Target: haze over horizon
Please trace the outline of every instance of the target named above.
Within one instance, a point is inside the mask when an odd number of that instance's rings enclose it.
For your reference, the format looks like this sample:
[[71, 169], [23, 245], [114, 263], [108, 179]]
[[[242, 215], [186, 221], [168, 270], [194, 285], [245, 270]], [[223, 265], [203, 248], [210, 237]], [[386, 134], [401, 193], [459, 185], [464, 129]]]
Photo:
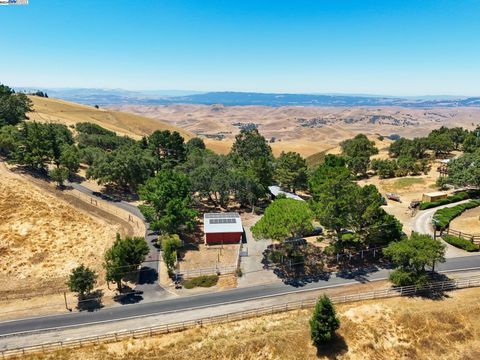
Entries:
[[25, 6], [0, 8], [0, 22], [16, 36], [2, 36], [0, 42], [4, 55], [0, 61], [0, 82], [16, 87], [49, 88], [100, 88], [151, 91], [161, 89], [193, 89], [188, 91], [230, 91], [270, 93], [404, 96], [479, 96], [480, 70], [478, 63], [480, 48], [474, 45], [480, 32], [480, 2], [473, 0], [458, 2], [444, 0], [406, 1], [351, 0], [339, 1], [199, 1], [192, 0], [179, 2], [163, 1], [120, 2], [87, 0], [79, 2], [36, 0]]

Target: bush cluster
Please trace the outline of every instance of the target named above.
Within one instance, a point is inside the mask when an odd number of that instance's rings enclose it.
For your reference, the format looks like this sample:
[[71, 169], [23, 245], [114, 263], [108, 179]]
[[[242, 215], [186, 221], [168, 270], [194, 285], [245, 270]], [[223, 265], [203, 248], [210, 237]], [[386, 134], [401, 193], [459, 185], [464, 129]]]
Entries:
[[452, 220], [461, 214], [466, 210], [480, 206], [480, 200], [470, 200], [469, 202], [457, 205], [453, 207], [445, 208], [436, 211], [433, 217], [433, 223], [437, 229], [443, 229], [447, 227]]
[[446, 242], [458, 248], [460, 248], [468, 252], [472, 252], [479, 251], [480, 247], [477, 245], [465, 239], [455, 236], [449, 235], [447, 234], [442, 237]]
[[431, 202], [422, 202], [420, 205], [420, 210], [424, 210], [456, 202], [464, 200], [469, 198], [469, 196], [467, 192], [460, 192], [454, 195], [450, 196], [446, 198]]
[[201, 276], [200, 276], [183, 281], [183, 287], [187, 289], [191, 289], [195, 287], [206, 287], [204, 288], [215, 286], [219, 280], [219, 276], [217, 275], [203, 275]]

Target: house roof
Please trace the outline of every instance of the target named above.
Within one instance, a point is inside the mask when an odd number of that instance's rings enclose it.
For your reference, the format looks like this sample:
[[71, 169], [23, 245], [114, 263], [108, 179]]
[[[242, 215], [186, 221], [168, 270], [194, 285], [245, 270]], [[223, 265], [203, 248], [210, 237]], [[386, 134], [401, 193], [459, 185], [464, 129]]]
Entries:
[[229, 212], [231, 213], [204, 213], [204, 233], [242, 233], [243, 229], [242, 222], [239, 213]]
[[429, 192], [431, 193], [425, 193], [424, 195], [429, 197], [433, 197], [444, 196], [448, 194], [445, 192]]
[[284, 194], [286, 197], [287, 198], [296, 200], [301, 201], [305, 201], [300, 197], [298, 195], [283, 191], [279, 186], [269, 186], [268, 188], [271, 194], [275, 196], [275, 197], [281, 194]]

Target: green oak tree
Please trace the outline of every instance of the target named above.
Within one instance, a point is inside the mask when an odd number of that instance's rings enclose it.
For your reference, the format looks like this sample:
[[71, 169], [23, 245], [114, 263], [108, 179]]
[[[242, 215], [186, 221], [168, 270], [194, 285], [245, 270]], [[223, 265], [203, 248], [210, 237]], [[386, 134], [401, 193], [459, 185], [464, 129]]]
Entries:
[[69, 170], [67, 168], [60, 166], [61, 167], [56, 167], [50, 170], [49, 171], [49, 175], [52, 180], [56, 182], [59, 188], [63, 188], [64, 184], [64, 183], [68, 178], [69, 174]]
[[153, 229], [161, 231], [164, 234], [169, 234], [178, 233], [182, 226], [191, 230], [196, 222], [194, 220], [197, 214], [191, 207], [192, 200], [190, 190], [190, 183], [186, 175], [177, 171], [165, 169], [157, 173], [155, 177], [150, 178], [140, 187], [139, 192], [140, 198], [146, 203], [140, 207], [142, 212]]
[[436, 264], [445, 261], [445, 256], [446, 246], [438, 240], [434, 239], [429, 235], [420, 234], [416, 233], [412, 233], [410, 237], [397, 242], [392, 242], [384, 250], [384, 254], [389, 257], [397, 268], [391, 273], [390, 278], [394, 285], [401, 286], [416, 284], [421, 285], [428, 281], [426, 270], [427, 265], [434, 268]]
[[112, 246], [105, 254], [105, 258], [104, 267], [106, 271], [106, 280], [109, 282], [115, 282], [117, 285], [117, 290], [121, 292], [122, 288], [121, 280], [126, 278], [138, 269], [141, 264], [145, 259], [149, 252], [148, 246], [144, 238], [140, 237], [131, 237], [127, 236], [122, 239], [118, 233], [115, 241]]
[[79, 293], [79, 299], [82, 299], [92, 291], [95, 285], [98, 275], [92, 270], [83, 264], [71, 270], [67, 284], [70, 290], [70, 291]]
[[0, 128], [6, 125], [16, 125], [25, 120], [28, 119], [27, 114], [28, 112], [32, 111], [32, 104], [26, 95], [21, 93], [17, 94], [12, 89], [7, 86], [0, 84]]
[[152, 173], [152, 164], [151, 159], [145, 151], [137, 144], [130, 146], [128, 145], [120, 147], [114, 151], [105, 153], [105, 155], [98, 158], [88, 169], [86, 175], [88, 179], [94, 179], [100, 184], [108, 185], [118, 187], [125, 191], [136, 192], [138, 187], [146, 181]]

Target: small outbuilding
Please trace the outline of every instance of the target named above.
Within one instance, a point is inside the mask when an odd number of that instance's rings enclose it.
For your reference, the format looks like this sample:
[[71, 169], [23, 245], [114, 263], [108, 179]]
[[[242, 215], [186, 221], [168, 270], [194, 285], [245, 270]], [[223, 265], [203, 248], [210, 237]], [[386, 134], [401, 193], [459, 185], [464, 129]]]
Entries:
[[422, 197], [422, 202], [432, 202], [437, 201], [441, 199], [447, 198], [448, 194], [445, 192], [433, 192], [429, 193], [424, 193]]
[[244, 232], [242, 222], [239, 214], [234, 212], [230, 212], [226, 213], [204, 213], [204, 224], [205, 244], [207, 245], [240, 243]]
[[268, 189], [271, 195], [273, 201], [277, 196], [281, 195], [285, 195], [286, 198], [292, 199], [300, 201], [304, 201], [301, 197], [295, 194], [284, 191], [278, 186], [269, 186]]

